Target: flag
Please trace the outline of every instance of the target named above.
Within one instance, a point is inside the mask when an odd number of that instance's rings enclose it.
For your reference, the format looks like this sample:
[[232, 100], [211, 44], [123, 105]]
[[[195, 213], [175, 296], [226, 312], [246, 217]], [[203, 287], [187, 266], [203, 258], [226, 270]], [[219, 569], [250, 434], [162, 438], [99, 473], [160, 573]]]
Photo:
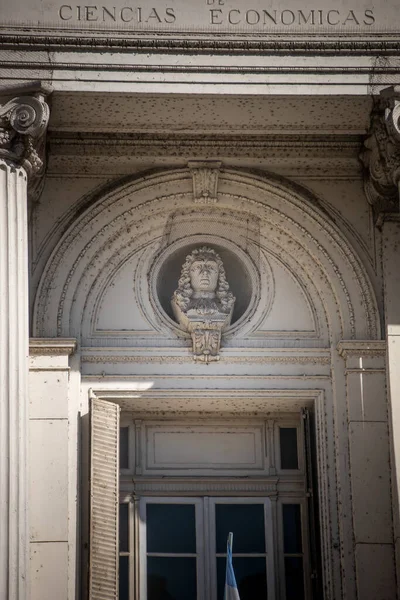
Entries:
[[228, 537], [227, 546], [226, 573], [225, 585], [224, 600], [240, 600], [238, 589], [234, 573], [232, 561], [232, 553], [233, 533], [229, 533]]

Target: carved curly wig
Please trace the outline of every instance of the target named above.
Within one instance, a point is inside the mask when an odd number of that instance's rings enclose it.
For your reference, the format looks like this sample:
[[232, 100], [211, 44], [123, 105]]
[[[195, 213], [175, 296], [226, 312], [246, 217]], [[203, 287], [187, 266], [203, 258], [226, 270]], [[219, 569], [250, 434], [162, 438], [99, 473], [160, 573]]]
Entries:
[[191, 284], [190, 269], [193, 263], [198, 260], [211, 260], [217, 263], [219, 272], [218, 279], [218, 286], [216, 291], [216, 295], [221, 305], [221, 312], [229, 314], [233, 307], [235, 298], [229, 289], [229, 285], [227, 281], [223, 263], [219, 255], [211, 247], [203, 246], [192, 251], [186, 258], [185, 262], [182, 267], [181, 274], [178, 284], [178, 288], [174, 293], [174, 299], [176, 303], [184, 313], [188, 310], [193, 291]]

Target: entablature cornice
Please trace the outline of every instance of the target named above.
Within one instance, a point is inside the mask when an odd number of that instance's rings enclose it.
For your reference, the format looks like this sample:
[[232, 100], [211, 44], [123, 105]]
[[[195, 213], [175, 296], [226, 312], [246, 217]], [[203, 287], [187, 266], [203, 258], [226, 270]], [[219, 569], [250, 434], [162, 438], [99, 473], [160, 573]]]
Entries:
[[[146, 133], [127, 134], [115, 132], [99, 133], [93, 132], [79, 133], [50, 131], [49, 136], [49, 155], [48, 174], [79, 174], [84, 166], [85, 173], [119, 175], [129, 175], [146, 167], [150, 157], [153, 161], [160, 160], [155, 166], [163, 167], [167, 156], [173, 165], [182, 166], [187, 162], [188, 155], [192, 158], [191, 165], [200, 164], [200, 159], [207, 155], [212, 168], [208, 171], [217, 174], [221, 160], [229, 161], [229, 165], [235, 165], [236, 160], [241, 167], [244, 161], [257, 159], [259, 167], [286, 176], [304, 176], [304, 164], [307, 163], [307, 175], [339, 178], [362, 177], [358, 155], [362, 139], [360, 134], [346, 135], [335, 135], [285, 134], [253, 135], [249, 133], [239, 136], [235, 132], [220, 134], [216, 131], [213, 135], [208, 134]], [[194, 178], [202, 169], [191, 169]], [[196, 201], [202, 201], [201, 192]]]
[[77, 341], [73, 338], [31, 338], [29, 342], [29, 351], [31, 356], [53, 356], [66, 355], [68, 356], [74, 354], [77, 348]]
[[400, 52], [400, 33], [390, 32], [365, 35], [352, 33], [345, 35], [330, 34], [325, 31], [323, 35], [317, 36], [312, 34], [292, 35], [286, 38], [280, 34], [268, 36], [243, 32], [239, 35], [220, 33], [216, 36], [209, 33], [179, 33], [157, 32], [157, 36], [141, 33], [133, 34], [127, 31], [120, 32], [98, 31], [56, 31], [52, 28], [47, 29], [43, 27], [37, 28], [31, 27], [27, 30], [15, 27], [2, 28], [1, 43], [5, 49], [16, 48], [20, 49], [50, 50], [81, 50], [105, 52], [121, 51], [140, 53], [155, 53], [166, 54], [178, 52], [182, 54], [244, 54], [249, 55], [294, 54], [302, 56], [315, 55], [332, 56], [343, 55], [370, 56], [385, 55], [398, 56]]
[[337, 348], [339, 355], [344, 359], [346, 366], [346, 371], [361, 372], [365, 374], [380, 371], [384, 371], [385, 367], [386, 351], [387, 345], [385, 340], [343, 340], [338, 343]]

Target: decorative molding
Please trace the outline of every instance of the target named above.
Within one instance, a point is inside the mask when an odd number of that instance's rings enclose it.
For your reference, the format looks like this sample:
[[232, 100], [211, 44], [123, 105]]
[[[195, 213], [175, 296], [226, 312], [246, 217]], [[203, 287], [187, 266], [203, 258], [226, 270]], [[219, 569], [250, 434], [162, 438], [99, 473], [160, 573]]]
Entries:
[[[98, 177], [100, 164], [102, 174], [120, 176], [136, 171], [144, 166], [148, 157], [155, 158], [168, 156], [173, 157], [201, 157], [205, 155], [217, 159], [223, 156], [225, 161], [231, 158], [258, 159], [257, 163], [263, 168], [298, 178], [311, 177], [320, 177], [338, 180], [360, 176], [360, 163], [358, 157], [363, 138], [360, 134], [331, 134], [324, 136], [314, 135], [304, 126], [304, 134], [294, 134], [282, 123], [282, 131], [289, 130], [283, 134], [263, 134], [247, 131], [245, 139], [226, 123], [225, 129], [231, 130], [228, 135], [226, 131], [204, 134], [194, 134], [166, 132], [138, 133], [116, 133], [111, 131], [104, 133], [82, 131], [77, 134], [72, 132], [50, 131], [48, 138], [52, 160], [47, 174], [57, 174], [82, 176], [82, 163], [85, 167], [85, 172]], [[307, 163], [307, 173], [304, 173], [305, 159]]]
[[367, 198], [373, 209], [376, 221], [381, 213], [399, 213], [400, 156], [400, 86], [388, 88], [382, 91], [379, 99], [371, 115], [371, 123], [369, 135], [364, 144], [364, 149], [361, 155], [361, 159], [367, 170], [365, 181], [365, 191]]
[[386, 353], [386, 341], [375, 341], [363, 340], [361, 341], [356, 340], [352, 341], [340, 341], [337, 345], [338, 354], [345, 359], [352, 357], [377, 358], [385, 357]]
[[[10, 163], [23, 168], [26, 172], [29, 180], [28, 194], [35, 199], [40, 192], [45, 168], [45, 135], [49, 120], [50, 110], [46, 98], [52, 91], [51, 87], [39, 84], [31, 87], [34, 91], [29, 95], [19, 95], [0, 106], [0, 157]], [[7, 89], [1, 89], [2, 97], [7, 93]], [[10, 88], [9, 93], [15, 91], [15, 88]], [[24, 92], [26, 88], [22, 87], [20, 91]]]
[[[186, 355], [178, 356], [172, 356], [167, 354], [159, 355], [153, 355], [143, 354], [139, 355], [125, 354], [83, 354], [81, 361], [85, 363], [100, 364], [104, 363], [113, 364], [125, 363], [140, 364], [190, 364], [194, 361], [190, 356]], [[224, 364], [272, 364], [313, 365], [331, 365], [330, 357], [324, 356], [247, 356], [248, 349], [240, 356], [232, 356], [226, 355], [222, 350]]]
[[[262, 480], [264, 479], [242, 478], [227, 478], [219, 476], [217, 478], [209, 479], [203, 477], [198, 480], [186, 478], [181, 480], [168, 477], [167, 480], [160, 478], [143, 479], [133, 478], [133, 493], [143, 494], [147, 492], [196, 492], [201, 493], [208, 492], [212, 493], [257, 492], [269, 494], [277, 494], [280, 481], [276, 479]], [[304, 484], [300, 481], [299, 488], [304, 491]]]
[[167, 54], [179, 52], [185, 54], [231, 54], [264, 55], [276, 54], [291, 55], [339, 55], [396, 56], [400, 55], [400, 35], [395, 33], [386, 33], [384, 37], [380, 35], [355, 34], [353, 30], [347, 35], [330, 35], [325, 31], [323, 36], [316, 39], [313, 35], [292, 36], [291, 39], [284, 39], [282, 35], [269, 35], [267, 39], [261, 35], [241, 33], [238, 39], [229, 34], [221, 34], [214, 36], [207, 34], [180, 34], [174, 38], [171, 34], [160, 32], [156, 36], [130, 35], [128, 31], [124, 31], [120, 34], [107, 32], [86, 32], [78, 31], [62, 34], [51, 29], [31, 27], [29, 32], [16, 28], [9, 27], [0, 37], [3, 48], [11, 48], [43, 50], [55, 49], [68, 50], [75, 49], [93, 51], [110, 52], [115, 49], [134, 52]]
[[216, 203], [218, 200], [217, 194], [218, 186], [218, 181], [220, 168], [222, 163], [219, 161], [188, 161], [188, 167], [193, 177], [193, 198], [195, 203], [203, 203], [201, 204]]
[[29, 343], [29, 352], [31, 356], [43, 356], [66, 355], [71, 355], [75, 353], [77, 346], [77, 340], [70, 338], [30, 338]]

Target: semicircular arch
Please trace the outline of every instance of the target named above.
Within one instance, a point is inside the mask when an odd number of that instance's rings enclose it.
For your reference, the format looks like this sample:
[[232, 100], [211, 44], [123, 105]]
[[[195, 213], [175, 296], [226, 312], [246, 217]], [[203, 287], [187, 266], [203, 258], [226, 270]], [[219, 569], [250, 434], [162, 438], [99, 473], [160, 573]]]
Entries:
[[[106, 291], [125, 265], [135, 264], [138, 276], [132, 279], [132, 294], [138, 288], [138, 310], [148, 325], [147, 338], [151, 341], [156, 335], [177, 344], [173, 324], [159, 317], [151, 302], [152, 289], [148, 275], [155, 258], [166, 251], [171, 244], [190, 245], [195, 240], [214, 238], [217, 248], [228, 249], [229, 244], [238, 246], [238, 254], [246, 252], [265, 281], [262, 285], [272, 293], [273, 279], [266, 271], [269, 260], [285, 269], [298, 287], [310, 312], [314, 330], [308, 337], [311, 343], [325, 343], [340, 339], [376, 339], [380, 337], [379, 315], [374, 290], [360, 259], [338, 227], [327, 216], [312, 196], [296, 186], [269, 176], [231, 169], [222, 169], [219, 176], [218, 202], [212, 206], [193, 203], [191, 172], [186, 168], [155, 173], [126, 182], [113, 190], [108, 190], [78, 218], [64, 235], [48, 261], [40, 281], [34, 307], [33, 332], [35, 336], [77, 337], [86, 345], [102, 341], [97, 328], [99, 311]], [[266, 315], [266, 310], [263, 306], [254, 309], [249, 320], [231, 333], [251, 340]], [[114, 342], [129, 345], [136, 336], [118, 334], [114, 336], [108, 332]], [[262, 337], [268, 344], [272, 334]]]

